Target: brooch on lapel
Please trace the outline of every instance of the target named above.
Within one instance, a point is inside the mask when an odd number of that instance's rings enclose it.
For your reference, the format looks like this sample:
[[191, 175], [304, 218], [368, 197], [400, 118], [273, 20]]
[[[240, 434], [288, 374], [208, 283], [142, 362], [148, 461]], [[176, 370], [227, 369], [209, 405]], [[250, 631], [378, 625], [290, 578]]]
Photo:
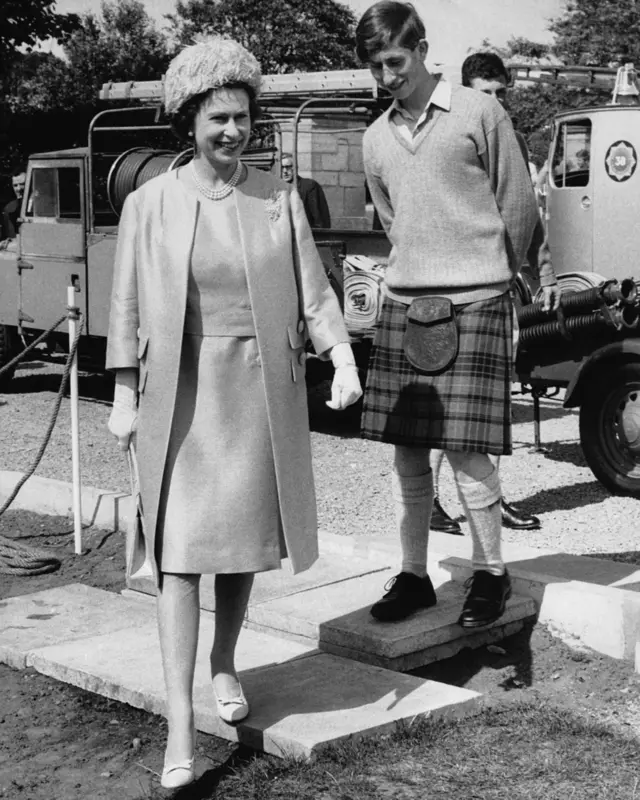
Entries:
[[277, 222], [282, 214], [283, 208], [282, 192], [280, 190], [274, 189], [269, 197], [265, 198], [265, 206], [268, 218], [273, 223]]

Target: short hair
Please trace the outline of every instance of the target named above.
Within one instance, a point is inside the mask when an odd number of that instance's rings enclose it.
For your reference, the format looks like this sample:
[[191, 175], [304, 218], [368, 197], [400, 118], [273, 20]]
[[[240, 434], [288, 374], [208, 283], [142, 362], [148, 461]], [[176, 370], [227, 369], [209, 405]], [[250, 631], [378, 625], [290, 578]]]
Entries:
[[[172, 115], [170, 122], [172, 130], [177, 137], [186, 142], [190, 141], [189, 133], [193, 131], [194, 121], [202, 105], [211, 93], [219, 89], [215, 88], [195, 95], [182, 104], [176, 113]], [[261, 115], [262, 110], [258, 102], [253, 87], [248, 84], [239, 82], [225, 85], [217, 88], [228, 89], [242, 89], [246, 91], [249, 97], [249, 111], [252, 126]]]
[[479, 52], [471, 55], [466, 58], [462, 65], [461, 72], [461, 81], [463, 86], [470, 87], [472, 80], [479, 78], [485, 80], [504, 80], [507, 85], [510, 80], [510, 74], [501, 58], [496, 53], [488, 52]]
[[356, 28], [356, 54], [361, 63], [365, 63], [374, 55], [394, 43], [411, 50], [415, 49], [421, 40], [425, 39], [426, 33], [424, 24], [414, 6], [409, 3], [401, 2], [394, 0], [383, 0], [373, 5], [363, 14]]
[[14, 178], [22, 174], [26, 174], [27, 170], [26, 166], [22, 164], [13, 167], [11, 174], [11, 178]]

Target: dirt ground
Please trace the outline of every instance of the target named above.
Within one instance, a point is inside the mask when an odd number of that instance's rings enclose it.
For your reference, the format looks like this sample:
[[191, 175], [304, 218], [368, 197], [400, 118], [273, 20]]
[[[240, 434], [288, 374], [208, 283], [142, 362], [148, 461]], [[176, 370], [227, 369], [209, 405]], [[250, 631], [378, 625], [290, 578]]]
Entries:
[[[15, 800], [112, 800], [139, 800], [165, 796], [157, 783], [163, 755], [165, 724], [161, 718], [58, 682], [32, 670], [16, 671], [0, 664], [0, 797]], [[538, 698], [640, 736], [640, 678], [629, 663], [616, 661], [591, 651], [571, 649], [539, 624], [495, 646], [461, 653], [453, 659], [416, 671], [418, 675], [467, 687], [483, 693], [490, 706]], [[63, 560], [61, 570], [47, 575], [28, 577], [0, 576], [0, 599], [41, 590], [72, 582], [81, 582], [115, 592], [122, 590], [124, 569], [123, 544], [121, 535], [93, 529], [85, 531], [86, 555], [74, 557], [72, 529], [70, 519], [40, 516], [29, 512], [9, 511], [0, 520], [0, 535], [51, 549]], [[207, 771], [206, 790], [200, 789], [197, 798], [224, 797], [225, 778], [241, 767], [250, 754], [225, 741], [199, 734], [198, 761]]]

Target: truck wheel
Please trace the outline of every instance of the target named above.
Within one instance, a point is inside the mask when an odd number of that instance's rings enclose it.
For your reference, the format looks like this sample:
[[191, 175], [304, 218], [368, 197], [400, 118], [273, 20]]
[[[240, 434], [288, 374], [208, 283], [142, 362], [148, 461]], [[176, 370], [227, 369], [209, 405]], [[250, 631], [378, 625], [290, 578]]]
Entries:
[[[0, 325], [0, 369], [18, 354], [18, 339], [15, 327]], [[0, 390], [5, 392], [15, 372], [15, 367], [0, 375]]]
[[581, 444], [587, 463], [600, 482], [612, 492], [640, 497], [640, 363], [621, 364], [605, 375], [600, 375], [597, 380], [600, 388], [594, 390], [592, 383], [580, 410], [580, 430]]

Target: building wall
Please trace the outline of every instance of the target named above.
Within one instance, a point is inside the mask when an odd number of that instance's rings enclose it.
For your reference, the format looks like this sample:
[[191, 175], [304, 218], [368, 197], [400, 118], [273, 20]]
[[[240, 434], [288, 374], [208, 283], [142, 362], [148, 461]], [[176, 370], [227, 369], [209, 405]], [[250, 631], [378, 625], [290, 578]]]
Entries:
[[[360, 120], [333, 119], [324, 117], [302, 120], [299, 127], [298, 144], [298, 171], [301, 176], [314, 178], [323, 187], [331, 213], [332, 228], [343, 229], [369, 229], [371, 225], [366, 213], [365, 182], [362, 153], [362, 142], [364, 123]], [[283, 130], [283, 152], [292, 152], [292, 130]]]

